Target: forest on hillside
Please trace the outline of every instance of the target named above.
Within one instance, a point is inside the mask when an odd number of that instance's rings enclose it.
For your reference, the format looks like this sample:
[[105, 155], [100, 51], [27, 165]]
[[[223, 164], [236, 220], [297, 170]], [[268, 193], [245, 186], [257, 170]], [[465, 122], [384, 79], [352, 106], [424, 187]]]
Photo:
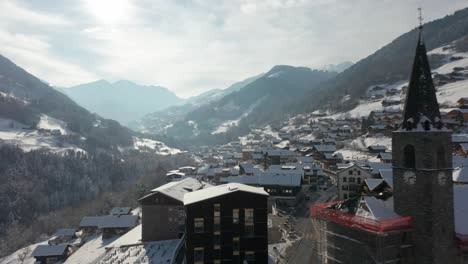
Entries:
[[71, 151], [65, 154], [56, 154], [43, 150], [37, 150], [26, 152], [17, 147], [5, 145], [0, 148], [0, 257], [25, 245], [36, 242], [53, 233], [57, 228], [76, 227], [82, 216], [89, 215], [106, 214], [112, 206], [137, 206], [137, 199], [153, 188], [163, 183], [165, 173], [175, 167], [194, 163], [183, 155], [173, 156], [160, 156], [149, 153], [132, 152], [118, 156], [101, 153], [90, 155]]

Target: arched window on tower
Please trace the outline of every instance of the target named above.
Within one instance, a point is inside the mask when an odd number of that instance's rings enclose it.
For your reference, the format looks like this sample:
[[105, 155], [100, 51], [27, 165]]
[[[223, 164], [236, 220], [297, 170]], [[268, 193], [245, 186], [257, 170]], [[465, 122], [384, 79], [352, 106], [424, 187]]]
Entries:
[[442, 146], [438, 148], [436, 158], [437, 156], [437, 168], [445, 168], [447, 167], [445, 155], [445, 150]]
[[415, 150], [414, 146], [410, 145], [406, 145], [404, 149], [404, 155], [403, 160], [405, 169], [406, 168], [415, 168], [415, 161], [416, 163], [415, 156]]

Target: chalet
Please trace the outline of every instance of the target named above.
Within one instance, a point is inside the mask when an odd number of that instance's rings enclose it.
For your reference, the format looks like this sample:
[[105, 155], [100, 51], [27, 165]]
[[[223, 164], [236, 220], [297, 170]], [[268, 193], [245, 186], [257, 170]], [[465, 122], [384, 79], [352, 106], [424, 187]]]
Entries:
[[184, 200], [186, 215], [186, 237], [185, 250], [187, 263], [268, 263], [268, 251], [267, 216], [268, 212], [267, 205], [268, 193], [260, 188], [234, 183], [230, 183], [186, 194]]
[[110, 238], [117, 235], [121, 235], [125, 233], [135, 226], [136, 226], [138, 220], [138, 216], [134, 215], [108, 215], [100, 217], [98, 229], [102, 230], [102, 235], [103, 239]]
[[332, 153], [336, 151], [336, 146], [334, 145], [314, 145], [313, 147], [314, 151], [320, 155], [324, 153]]
[[372, 174], [366, 169], [354, 163], [350, 163], [347, 167], [342, 169], [337, 172], [337, 176], [338, 200], [344, 200], [349, 198], [358, 195], [359, 189], [361, 185], [364, 181], [366, 179], [372, 178]]
[[268, 150], [266, 153], [269, 160], [270, 164], [283, 164], [289, 162], [294, 162], [296, 157], [295, 153], [289, 150], [275, 149], [271, 149], [273, 150]]
[[56, 263], [60, 261], [64, 261], [70, 254], [71, 256], [71, 251], [69, 245], [67, 244], [60, 244], [56, 245], [38, 245], [31, 254], [31, 256], [35, 258], [37, 264], [38, 263], [43, 264]]
[[468, 97], [463, 97], [461, 98], [457, 101], [458, 105], [458, 106], [467, 105], [468, 103]]
[[252, 156], [254, 152], [254, 149], [247, 148], [243, 148], [245, 149], [242, 149], [242, 159], [243, 161], [247, 161], [252, 160], [253, 156]]
[[249, 163], [245, 162], [239, 164], [239, 174], [243, 175], [247, 175], [250, 176], [254, 175], [255, 171], [253, 165]]
[[336, 169], [337, 162], [338, 163], [344, 162], [343, 161], [344, 159], [342, 154], [338, 152], [333, 153], [327, 152], [328, 153], [323, 153], [321, 157], [322, 163], [323, 168], [328, 169]]
[[[139, 199], [142, 210], [142, 241], [154, 241], [174, 239], [180, 238], [183, 234], [185, 226], [185, 214], [183, 204], [184, 195], [188, 193], [210, 187], [211, 185], [192, 178], [186, 178], [180, 181], [168, 183], [152, 190], [151, 193]], [[162, 226], [166, 228], [159, 228]]]
[[79, 224], [79, 228], [81, 232], [82, 236], [86, 236], [92, 234], [94, 234], [98, 229], [100, 218], [100, 216], [86, 216], [82, 218]]
[[68, 242], [73, 239], [76, 238], [76, 230], [74, 229], [58, 229], [52, 236], [48, 241], [48, 244], [51, 245], [56, 245]]
[[186, 175], [194, 175], [196, 173], [197, 169], [195, 167], [189, 166], [183, 166], [185, 167], [181, 167], [177, 170], [180, 172], [185, 174]]
[[382, 145], [372, 145], [367, 147], [368, 151], [372, 153], [379, 153], [384, 152], [386, 151], [386, 147]]
[[223, 159], [223, 164], [225, 168], [230, 168], [238, 165], [238, 161], [234, 159], [225, 159], [224, 161]]
[[131, 209], [133, 208], [129, 207], [115, 207], [111, 209], [110, 214], [111, 215], [127, 215], [131, 214]]

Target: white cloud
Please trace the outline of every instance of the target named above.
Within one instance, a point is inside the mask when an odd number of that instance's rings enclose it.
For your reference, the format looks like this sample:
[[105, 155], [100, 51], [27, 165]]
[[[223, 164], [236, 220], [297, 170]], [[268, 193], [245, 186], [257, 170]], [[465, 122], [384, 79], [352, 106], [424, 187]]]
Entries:
[[[72, 9], [64, 4], [63, 11], [72, 14], [65, 19], [55, 13], [36, 12], [7, 0], [9, 10], [8, 23], [0, 22], [0, 31], [24, 44], [18, 45], [0, 36], [0, 49], [8, 51], [19, 64], [39, 74], [49, 82], [60, 85], [77, 84], [94, 78], [127, 79], [147, 84], [161, 84], [175, 91], [180, 95], [187, 96], [214, 88], [223, 88], [236, 81], [266, 71], [276, 64], [316, 67], [348, 60], [356, 61], [368, 55], [416, 25], [416, 7], [422, 4], [427, 7], [425, 13], [427, 21], [443, 16], [467, 5], [461, 0], [436, 1], [408, 0], [383, 1], [363, 0], [350, 1], [344, 0], [235, 0], [229, 1], [207, 0], [101, 0], [97, 4], [95, 0], [81, 0]], [[22, 28], [11, 29], [11, 25], [19, 21], [15, 13], [29, 14], [40, 24], [49, 24], [55, 27], [34, 27], [32, 22], [28, 23], [29, 32], [22, 33]], [[22, 19], [21, 23], [27, 24], [27, 19]]]

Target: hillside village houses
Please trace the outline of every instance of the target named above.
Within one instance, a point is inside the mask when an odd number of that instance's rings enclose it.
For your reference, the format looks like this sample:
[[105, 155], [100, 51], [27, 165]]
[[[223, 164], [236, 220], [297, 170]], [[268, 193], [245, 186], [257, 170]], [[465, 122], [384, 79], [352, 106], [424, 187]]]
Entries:
[[311, 209], [314, 227], [317, 231], [317, 237], [314, 243], [314, 262], [319, 263], [468, 263], [468, 215], [466, 209], [466, 202], [468, 198], [468, 187], [464, 170], [467, 160], [465, 156], [452, 156], [452, 133], [442, 121], [425, 49], [425, 45], [420, 35], [417, 45], [413, 68], [407, 93], [404, 116], [400, 129], [393, 132], [392, 151], [392, 166], [385, 168], [381, 165], [371, 164], [373, 176], [377, 171], [382, 179], [365, 179], [359, 195], [339, 201], [314, 205]]
[[[374, 109], [359, 116], [348, 114], [341, 115], [318, 111], [300, 115], [264, 128], [255, 128], [247, 135], [229, 143], [212, 147], [200, 147], [192, 152], [197, 161], [189, 166], [175, 168], [163, 176], [165, 184], [150, 190], [138, 200], [138, 208], [123, 207], [113, 208], [108, 214], [83, 216], [77, 228], [60, 229], [44, 244], [36, 247], [31, 254], [40, 263], [71, 259], [97, 252], [92, 263], [181, 263], [185, 259], [186, 263], [229, 263], [236, 261], [251, 263], [263, 263], [275, 251], [274, 259], [286, 255], [287, 250], [278, 251], [278, 243], [294, 244], [291, 237], [298, 236], [290, 209], [302, 208], [318, 201], [322, 202], [310, 208], [315, 240], [312, 248], [315, 263], [364, 263], [376, 260], [395, 262], [405, 259], [414, 260], [414, 254], [422, 254], [447, 261], [455, 256], [457, 263], [467, 263], [467, 232], [468, 215], [459, 207], [467, 201], [468, 173], [468, 120], [466, 114], [468, 98], [462, 97], [453, 105], [440, 105], [440, 119], [435, 110], [426, 116], [428, 123], [422, 121], [420, 130], [395, 131], [411, 110], [401, 107], [405, 95], [414, 97], [413, 92], [419, 86], [413, 83], [407, 84], [372, 86], [361, 99], [363, 104], [379, 102], [379, 109]], [[437, 86], [467, 77], [459, 74], [434, 74], [434, 83]], [[439, 142], [445, 143], [435, 152], [421, 147], [416, 134], [431, 140], [436, 147]], [[437, 193], [437, 200], [428, 195], [421, 182]], [[440, 225], [456, 235], [451, 237], [441, 234]], [[440, 241], [429, 246], [423, 242], [441, 236]], [[440, 218], [434, 219], [432, 205], [440, 213]], [[445, 125], [441, 132], [435, 116]], [[444, 128], [460, 132], [449, 135]], [[424, 176], [430, 177], [434, 182], [425, 182]], [[427, 65], [418, 65], [427, 73]], [[426, 154], [421, 156], [419, 148], [424, 149]], [[427, 209], [424, 213], [415, 204]], [[423, 54], [418, 45], [418, 57]], [[432, 223], [424, 218], [436, 220]], [[432, 101], [432, 109], [437, 108]], [[393, 135], [393, 142], [388, 140]]]

